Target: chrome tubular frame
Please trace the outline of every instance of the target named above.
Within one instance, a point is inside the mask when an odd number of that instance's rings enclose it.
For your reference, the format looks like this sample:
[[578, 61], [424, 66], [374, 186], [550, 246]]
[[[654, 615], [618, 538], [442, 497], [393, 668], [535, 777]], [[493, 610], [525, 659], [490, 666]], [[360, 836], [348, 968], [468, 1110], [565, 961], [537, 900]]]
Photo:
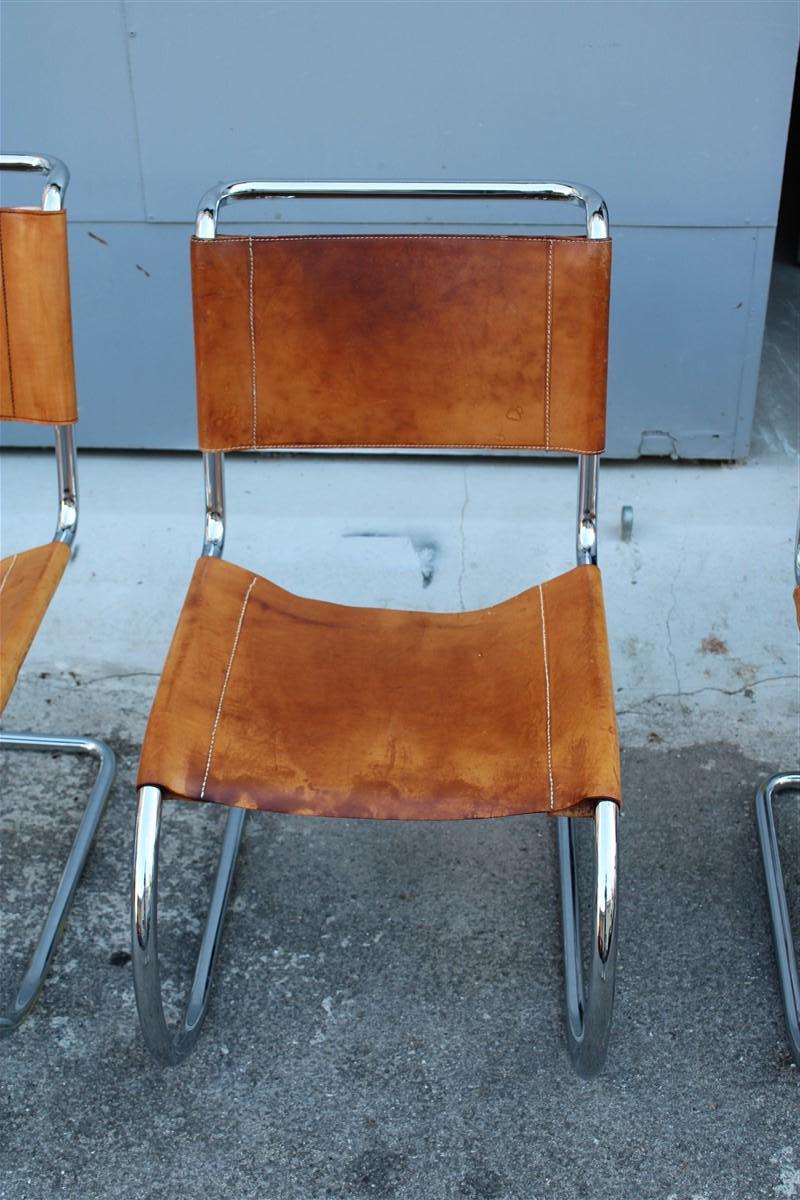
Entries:
[[784, 791], [800, 791], [800, 773], [786, 773], [774, 776], [758, 790], [756, 797], [756, 814], [763, 861], [780, 987], [791, 1051], [796, 1062], [800, 1067], [800, 981], [779, 850], [773, 807], [774, 796]]
[[225, 528], [224, 497], [224, 455], [219, 452], [203, 452], [203, 459], [205, 486], [205, 528], [202, 552], [204, 556], [221, 557], [224, 549]]
[[[133, 850], [132, 885], [131, 945], [135, 995], [143, 1037], [148, 1048], [156, 1060], [167, 1067], [177, 1065], [187, 1057], [198, 1037], [206, 1014], [215, 959], [220, 942], [247, 812], [243, 809], [231, 809], [228, 814], [209, 907], [187, 1004], [178, 1028], [173, 1033], [168, 1026], [163, 1008], [157, 929], [159, 845], [163, 796], [159, 788], [145, 785], [139, 791]], [[205, 494], [205, 522], [202, 556], [221, 557], [224, 549], [224, 455], [206, 451], [203, 455]]]
[[[157, 945], [158, 851], [162, 798], [158, 787], [146, 786], [139, 790], [133, 868], [132, 949], [136, 997], [144, 1039], [155, 1058], [169, 1066], [184, 1060], [194, 1045], [206, 1012], [211, 978], [247, 810], [232, 809], [228, 816], [207, 919], [185, 1015], [176, 1032], [171, 1032], [164, 1017]], [[569, 818], [558, 818], [568, 1044], [576, 1070], [586, 1077], [597, 1074], [605, 1058], [613, 1005], [617, 946], [617, 861], [618, 807], [613, 801], [599, 801], [595, 809], [595, 893], [593, 938], [588, 993], [584, 991], [573, 825]], [[576, 184], [563, 183], [319, 182], [242, 182], [218, 185], [204, 195], [196, 215], [195, 236], [205, 240], [215, 239], [220, 208], [233, 201], [247, 199], [304, 198], [447, 198], [560, 200], [583, 205], [588, 239], [606, 239], [610, 233], [605, 201], [592, 189]], [[597, 562], [597, 499], [599, 455], [583, 454], [579, 456], [576, 544], [579, 565]], [[204, 452], [205, 501], [204, 556], [222, 557], [225, 533], [223, 453]]]
[[[578, 1074], [589, 1079], [600, 1071], [605, 1061], [613, 1009], [617, 959], [618, 837], [619, 810], [616, 802], [606, 800], [597, 802], [594, 813], [594, 904], [588, 992], [584, 988], [576, 859], [575, 829], [572, 817], [557, 816], [557, 829], [564, 963], [567, 1041], [571, 1058]], [[578, 565], [597, 565], [597, 513], [599, 454], [579, 455], [576, 554]]]
[[228, 814], [207, 917], [185, 1013], [176, 1032], [170, 1032], [163, 1010], [157, 939], [158, 853], [162, 803], [161, 791], [157, 787], [145, 786], [140, 789], [134, 842], [132, 916], [132, 951], [135, 992], [142, 1031], [147, 1046], [156, 1059], [164, 1065], [177, 1065], [189, 1054], [199, 1034], [207, 1009], [211, 980], [246, 816], [246, 809], [232, 808]]
[[597, 513], [599, 462], [599, 454], [581, 454], [578, 463], [578, 505], [576, 535], [576, 553], [578, 565], [597, 565]]
[[55, 441], [58, 495], [58, 508], [56, 529], [52, 540], [62, 542], [72, 547], [76, 535], [78, 524], [78, 499], [77, 466], [73, 427], [69, 425], [55, 426]]
[[56, 737], [0, 732], [0, 749], [92, 755], [99, 761], [99, 770], [71, 848], [63, 873], [26, 972], [10, 1009], [0, 1017], [0, 1036], [7, 1036], [16, 1030], [33, 1005], [41, 989], [104, 810], [115, 773], [115, 756], [110, 747], [100, 740], [86, 737]]
[[[60, 881], [25, 975], [9, 1012], [0, 1016], [0, 1036], [7, 1036], [16, 1030], [38, 996], [69, 911], [76, 888], [81, 876], [113, 782], [116, 766], [115, 754], [106, 743], [93, 737], [72, 737], [0, 732], [0, 749], [92, 755], [99, 761], [99, 770], [72, 846]], [[78, 523], [78, 493], [76, 452], [72, 425], [58, 425], [54, 427], [58, 495], [56, 528], [52, 540], [73, 547]], [[69, 179], [69, 171], [61, 160], [49, 156], [1, 154], [0, 171], [42, 172], [47, 176], [42, 195], [42, 208], [46, 211], [61, 211]]]
[[0, 170], [24, 172], [44, 173], [47, 177], [43, 190], [41, 207], [46, 211], [59, 211], [63, 206], [64, 198], [70, 177], [70, 173], [65, 163], [54, 156], [36, 155], [0, 154]]
[[619, 810], [615, 801], [605, 800], [597, 803], [594, 814], [594, 903], [588, 993], [584, 988], [574, 828], [574, 820], [566, 817], [557, 818], [565, 983], [567, 1041], [571, 1058], [577, 1072], [586, 1079], [597, 1075], [605, 1061], [614, 1001], [617, 951], [618, 863], [618, 832]]
[[544, 200], [566, 201], [581, 204], [585, 210], [587, 235], [591, 239], [608, 237], [608, 214], [602, 197], [593, 189], [577, 183], [504, 181], [490, 182], [390, 181], [240, 181], [226, 184], [221, 183], [210, 189], [202, 198], [196, 215], [195, 234], [200, 239], [215, 238], [219, 208], [233, 201], [246, 200], [305, 198], [322, 199], [447, 199], [451, 198]]

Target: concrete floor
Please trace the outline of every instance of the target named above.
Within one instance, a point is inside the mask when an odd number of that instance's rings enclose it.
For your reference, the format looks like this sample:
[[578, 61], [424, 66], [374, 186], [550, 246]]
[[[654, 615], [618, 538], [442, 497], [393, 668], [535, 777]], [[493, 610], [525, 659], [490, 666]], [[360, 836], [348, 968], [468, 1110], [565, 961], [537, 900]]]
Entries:
[[[15, 723], [43, 725], [55, 708], [64, 727], [106, 727], [121, 757], [118, 784], [45, 991], [27, 1024], [0, 1050], [0, 1195], [6, 1200], [243, 1198], [247, 1200], [457, 1200], [465, 1198], [516, 1200], [769, 1200], [800, 1195], [798, 1076], [786, 1050], [752, 810], [753, 789], [773, 765], [744, 756], [732, 745], [632, 748], [624, 754], [623, 899], [618, 1001], [607, 1070], [591, 1084], [575, 1078], [564, 1052], [554, 830], [545, 817], [445, 825], [385, 825], [265, 816], [250, 818], [206, 1027], [194, 1056], [176, 1071], [153, 1065], [138, 1035], [127, 951], [127, 889], [137, 749], [149, 698], [141, 681], [116, 680], [88, 686], [51, 678], [30, 680], [15, 699]], [[4, 785], [3, 947], [0, 985], [7, 996], [66, 849], [91, 772], [73, 760], [35, 760], [7, 755]], [[174, 1009], [191, 970], [222, 814], [176, 806], [168, 812], [162, 856], [161, 911], [166, 994]], [[800, 896], [798, 822], [782, 826], [792, 896]]]
[[[588, 1085], [574, 1078], [564, 1052], [553, 830], [546, 818], [419, 826], [265, 817], [250, 818], [207, 1025], [194, 1058], [174, 1072], [152, 1065], [137, 1032], [127, 949], [129, 865], [136, 762], [150, 702], [199, 543], [202, 496], [199, 464], [189, 457], [83, 456], [81, 548], [46, 618], [2, 722], [6, 728], [95, 733], [109, 739], [120, 754], [119, 780], [43, 996], [21, 1032], [0, 1046], [0, 1198], [233, 1197], [258, 1200], [442, 1200], [497, 1197], [506, 1200], [740, 1200], [800, 1196], [799, 1076], [786, 1051], [753, 816], [753, 790], [764, 775], [797, 765], [798, 643], [791, 602], [791, 549], [797, 506], [797, 278], [784, 272], [773, 294], [753, 459], [746, 465], [606, 464], [601, 485], [601, 553], [624, 756], [622, 923], [618, 1004], [607, 1072]], [[231, 462], [227, 556], [302, 594], [344, 602], [438, 609], [472, 608], [495, 602], [571, 565], [574, 471], [563, 464], [320, 460], [304, 458]], [[73, 760], [6, 755], [2, 758], [0, 995], [9, 996], [65, 855], [91, 769]], [[175, 1008], [193, 962], [221, 814], [177, 804], [169, 809], [162, 860], [162, 918], [167, 997]], [[52, 517], [52, 460], [16, 452], [2, 461], [3, 554], [47, 538]], [[800, 926], [800, 819], [790, 798], [778, 812], [796, 928]], [[618, 539], [620, 505], [636, 509], [633, 541]]]

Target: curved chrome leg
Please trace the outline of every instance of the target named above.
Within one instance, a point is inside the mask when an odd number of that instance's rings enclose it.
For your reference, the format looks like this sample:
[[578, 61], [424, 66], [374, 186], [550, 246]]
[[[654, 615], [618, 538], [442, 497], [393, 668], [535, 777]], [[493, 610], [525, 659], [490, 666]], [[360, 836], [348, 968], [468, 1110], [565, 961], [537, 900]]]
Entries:
[[583, 963], [581, 945], [578, 889], [575, 865], [575, 845], [572, 819], [558, 817], [558, 838], [564, 959], [567, 1039], [572, 1062], [578, 1074], [586, 1078], [597, 1075], [605, 1060], [613, 1007], [617, 951], [617, 931], [618, 805], [612, 801], [599, 801], [594, 812], [594, 883], [593, 930], [588, 992], [584, 992]]
[[79, 737], [56, 737], [0, 732], [0, 748], [19, 751], [28, 750], [92, 755], [99, 760], [99, 771], [73, 843], [60, 881], [36, 946], [11, 1009], [0, 1017], [0, 1036], [7, 1036], [15, 1031], [37, 998], [64, 925], [76, 888], [84, 867], [114, 779], [116, 764], [114, 753], [108, 745], [98, 739]]
[[773, 796], [783, 790], [800, 790], [800, 773], [777, 774], [758, 789], [756, 796], [756, 812], [768, 897], [780, 986], [791, 1050], [796, 1061], [800, 1066], [800, 982], [781, 863], [773, 810]]
[[167, 1025], [163, 1010], [157, 942], [158, 849], [162, 801], [161, 790], [150, 785], [140, 788], [134, 843], [133, 878], [132, 943], [133, 972], [137, 1004], [143, 1035], [149, 1049], [156, 1059], [166, 1065], [176, 1065], [189, 1054], [199, 1034], [208, 1004], [210, 984], [247, 810], [234, 808], [228, 814], [207, 918], [185, 1015], [177, 1031], [173, 1034]]

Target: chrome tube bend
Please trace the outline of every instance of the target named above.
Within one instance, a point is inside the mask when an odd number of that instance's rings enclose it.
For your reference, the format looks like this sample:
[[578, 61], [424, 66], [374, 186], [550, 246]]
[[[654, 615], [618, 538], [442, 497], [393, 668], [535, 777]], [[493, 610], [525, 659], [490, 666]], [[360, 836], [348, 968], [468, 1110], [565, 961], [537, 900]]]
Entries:
[[228, 815], [208, 912], [186, 1010], [176, 1032], [170, 1032], [163, 1009], [157, 940], [158, 855], [162, 802], [161, 789], [151, 786], [140, 787], [134, 842], [132, 924], [132, 960], [136, 999], [143, 1036], [150, 1052], [163, 1065], [176, 1065], [188, 1056], [199, 1034], [207, 1009], [211, 979], [222, 930], [246, 814], [244, 809], [232, 808]]
[[759, 788], [756, 797], [756, 813], [768, 898], [780, 987], [791, 1053], [800, 1066], [800, 980], [781, 862], [773, 809], [774, 795], [783, 791], [800, 791], [800, 773], [783, 773], [775, 776]]
[[42, 155], [0, 154], [0, 170], [45, 173], [47, 178], [42, 195], [42, 209], [46, 211], [58, 211], [63, 208], [65, 194], [69, 183], [70, 173], [65, 163], [54, 156]]
[[618, 806], [614, 801], [604, 800], [597, 803], [594, 814], [594, 894], [592, 940], [590, 950], [588, 991], [584, 987], [574, 829], [572, 818], [558, 817], [558, 840], [564, 961], [567, 1040], [571, 1059], [578, 1074], [589, 1079], [599, 1072], [605, 1061], [613, 1009], [617, 955], [618, 881]]
[[69, 912], [72, 901], [108, 799], [116, 768], [115, 752], [105, 743], [92, 737], [66, 737], [0, 732], [0, 748], [17, 751], [32, 751], [90, 755], [99, 761], [99, 769], [58, 886], [28, 966], [11, 1008], [0, 1016], [0, 1037], [13, 1034], [32, 1007], [41, 990], [51, 961]]

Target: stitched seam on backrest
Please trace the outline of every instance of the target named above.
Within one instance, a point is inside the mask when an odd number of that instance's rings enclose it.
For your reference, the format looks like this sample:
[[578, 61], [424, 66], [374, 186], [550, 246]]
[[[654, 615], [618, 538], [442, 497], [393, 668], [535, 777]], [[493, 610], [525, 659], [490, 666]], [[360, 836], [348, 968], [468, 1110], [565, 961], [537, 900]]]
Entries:
[[457, 234], [385, 234], [285, 235], [256, 235], [249, 237], [221, 234], [216, 239], [193, 238], [195, 242], [209, 245], [249, 241], [268, 242], [307, 241], [384, 240], [463, 241], [474, 240], [478, 241], [531, 242], [557, 241], [561, 243], [575, 243], [586, 244], [607, 241], [612, 239], [589, 239], [585, 236], [548, 238], [544, 235], [502, 235], [480, 234], [469, 235]]
[[8, 307], [6, 285], [6, 278], [3, 245], [3, 224], [2, 217], [0, 217], [0, 279], [2, 283], [2, 299], [5, 321], [8, 361], [8, 367], [11, 409], [12, 416], [16, 416], [12, 361], [11, 340]]
[[256, 449], [257, 441], [257, 386], [256, 363], [255, 324], [253, 237], [248, 237], [249, 261], [249, 324], [251, 355], [251, 394], [252, 416], [252, 447]]
[[384, 442], [375, 443], [349, 442], [316, 443], [300, 442], [286, 443], [278, 442], [263, 442], [254, 447], [251, 443], [235, 445], [201, 446], [206, 452], [233, 452], [253, 450], [279, 450], [292, 451], [338, 449], [395, 449], [411, 451], [418, 449], [435, 450], [447, 449], [468, 450], [493, 450], [499, 453], [523, 451], [546, 451], [571, 454], [600, 453], [604, 452], [604, 446], [589, 450], [585, 447], [581, 448], [558, 445], [531, 444], [465, 443], [406, 443]]
[[241, 608], [233, 642], [221, 690], [211, 734], [204, 775], [200, 792], [200, 800], [204, 800], [206, 787], [226, 693], [232, 670], [233, 664], [240, 638], [245, 615], [251, 592], [257, 580], [254, 575], [246, 592]]
[[545, 449], [549, 449], [550, 443], [550, 404], [551, 382], [552, 338], [552, 308], [553, 286], [553, 244], [552, 239], [547, 239], [546, 302], [546, 342], [545, 365]]
[[546, 725], [547, 757], [549, 788], [549, 806], [552, 811], [554, 804], [554, 784], [552, 760], [551, 721], [551, 699], [545, 614], [543, 588], [539, 584], [539, 590], [545, 683], [546, 701]]
[[17, 560], [18, 555], [14, 554], [10, 564], [0, 584], [0, 595], [4, 588], [14, 566]]

